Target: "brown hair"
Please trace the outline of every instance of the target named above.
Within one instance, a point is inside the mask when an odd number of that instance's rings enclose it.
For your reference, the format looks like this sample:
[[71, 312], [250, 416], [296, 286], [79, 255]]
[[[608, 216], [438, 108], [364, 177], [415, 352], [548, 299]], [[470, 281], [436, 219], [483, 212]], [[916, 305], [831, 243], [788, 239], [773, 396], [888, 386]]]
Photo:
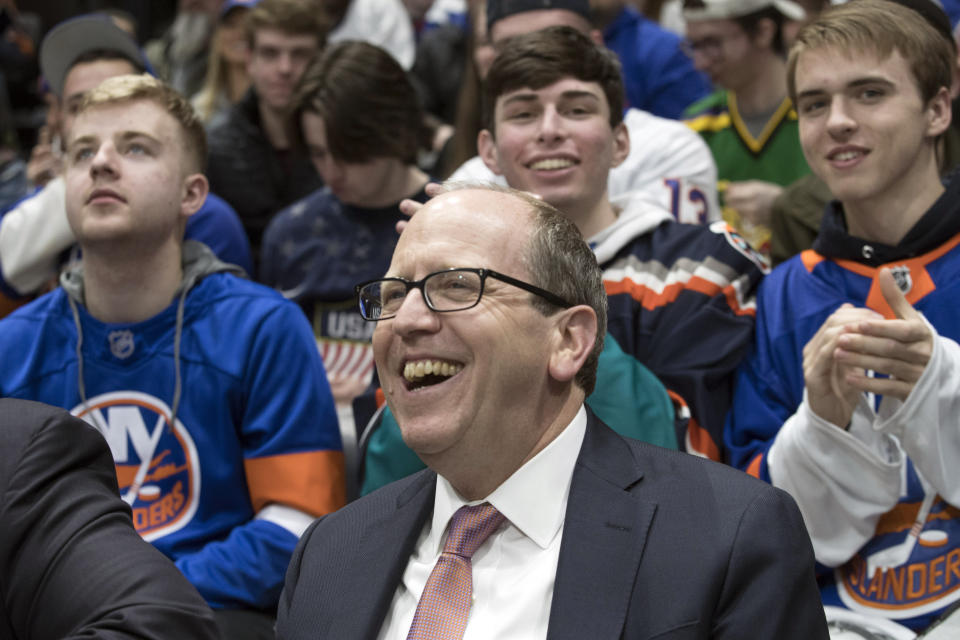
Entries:
[[323, 118], [326, 129], [329, 151], [335, 159], [350, 163], [363, 162], [375, 157], [396, 157], [408, 164], [415, 164], [418, 151], [430, 145], [430, 131], [425, 127], [418, 97], [406, 73], [390, 54], [373, 45], [358, 41], [348, 41], [331, 46], [305, 71], [291, 106], [299, 116], [305, 111], [315, 113]]
[[598, 46], [587, 36], [568, 26], [553, 26], [531, 33], [517, 36], [504, 41], [491, 67], [485, 82], [483, 109], [484, 126], [494, 134], [494, 113], [497, 99], [505, 93], [527, 87], [537, 90], [569, 77], [585, 82], [594, 82], [600, 85], [606, 97], [610, 112], [610, 124], [612, 128], [621, 123], [623, 116], [624, 90], [620, 64], [615, 54], [606, 48]]
[[182, 138], [185, 155], [190, 164], [190, 173], [203, 172], [207, 154], [205, 132], [201, 121], [186, 98], [164, 82], [148, 74], [116, 76], [105, 80], [95, 88], [85, 93], [78, 107], [78, 114], [98, 106], [142, 100], [148, 100], [162, 107], [180, 126], [184, 134]]
[[261, 0], [254, 5], [246, 16], [245, 27], [249, 46], [253, 49], [255, 45], [255, 36], [257, 31], [263, 29], [273, 29], [294, 35], [316, 35], [318, 46], [324, 45], [329, 26], [326, 11], [314, 0]]
[[956, 47], [949, 42], [917, 12], [888, 0], [857, 0], [828, 10], [800, 31], [788, 57], [787, 76], [789, 96], [796, 102], [796, 70], [799, 58], [806, 51], [828, 48], [849, 52], [868, 51], [884, 59], [898, 51], [908, 63], [924, 103], [929, 102], [941, 88], [950, 88], [956, 59]]

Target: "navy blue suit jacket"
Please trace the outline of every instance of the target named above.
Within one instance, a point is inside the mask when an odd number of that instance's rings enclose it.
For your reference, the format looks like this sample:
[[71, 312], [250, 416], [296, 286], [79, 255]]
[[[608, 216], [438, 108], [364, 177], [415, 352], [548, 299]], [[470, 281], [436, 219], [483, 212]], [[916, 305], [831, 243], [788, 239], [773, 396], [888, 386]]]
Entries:
[[[756, 638], [809, 640], [828, 637], [814, 572], [814, 555], [798, 509], [788, 494], [724, 465], [623, 438], [589, 413], [587, 433], [574, 471], [563, 531], [548, 632], [549, 640]], [[279, 606], [277, 636], [289, 640], [325, 638], [371, 639], [376, 638], [421, 530], [433, 511], [436, 475], [426, 470], [387, 486], [315, 522], [303, 536], [290, 564]]]

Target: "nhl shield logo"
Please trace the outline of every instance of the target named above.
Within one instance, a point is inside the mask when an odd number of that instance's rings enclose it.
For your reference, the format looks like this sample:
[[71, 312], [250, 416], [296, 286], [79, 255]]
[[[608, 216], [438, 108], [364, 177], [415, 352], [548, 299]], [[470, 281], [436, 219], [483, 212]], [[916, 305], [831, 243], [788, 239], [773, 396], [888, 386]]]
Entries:
[[111, 353], [118, 359], [125, 359], [131, 356], [134, 351], [134, 337], [132, 332], [128, 330], [111, 331], [108, 335], [108, 339], [110, 346]]
[[912, 289], [913, 283], [910, 270], [906, 265], [899, 265], [892, 268], [891, 272], [898, 287], [902, 293], [906, 295]]

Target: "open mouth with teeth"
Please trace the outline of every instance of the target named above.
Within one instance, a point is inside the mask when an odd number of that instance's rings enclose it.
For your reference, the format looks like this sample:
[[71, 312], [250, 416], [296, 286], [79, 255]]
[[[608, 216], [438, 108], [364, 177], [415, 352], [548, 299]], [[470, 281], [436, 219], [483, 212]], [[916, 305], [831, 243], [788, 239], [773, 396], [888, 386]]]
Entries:
[[528, 165], [529, 168], [533, 170], [558, 170], [567, 168], [577, 164], [574, 160], [567, 158], [550, 158], [536, 161]]
[[418, 360], [406, 362], [403, 369], [403, 374], [408, 390], [415, 390], [440, 383], [462, 371], [463, 365], [455, 363], [436, 360]]

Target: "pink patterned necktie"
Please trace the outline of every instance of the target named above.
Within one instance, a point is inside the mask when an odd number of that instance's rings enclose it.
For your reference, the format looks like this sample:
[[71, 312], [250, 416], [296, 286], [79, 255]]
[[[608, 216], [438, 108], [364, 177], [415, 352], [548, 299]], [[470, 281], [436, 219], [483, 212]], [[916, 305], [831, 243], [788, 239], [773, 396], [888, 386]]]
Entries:
[[472, 572], [471, 559], [474, 553], [505, 519], [492, 505], [486, 503], [479, 505], [461, 507], [452, 517], [448, 537], [444, 548], [427, 582], [418, 604], [407, 640], [459, 640], [463, 637], [472, 601]]

